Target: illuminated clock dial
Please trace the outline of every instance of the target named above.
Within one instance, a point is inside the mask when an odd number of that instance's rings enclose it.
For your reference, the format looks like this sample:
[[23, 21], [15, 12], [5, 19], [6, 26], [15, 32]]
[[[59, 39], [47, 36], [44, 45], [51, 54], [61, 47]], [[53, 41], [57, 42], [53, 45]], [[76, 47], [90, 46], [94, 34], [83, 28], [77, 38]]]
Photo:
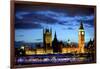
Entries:
[[84, 32], [82, 32], [82, 35], [84, 35]]
[[82, 32], [79, 32], [79, 36], [81, 33]]

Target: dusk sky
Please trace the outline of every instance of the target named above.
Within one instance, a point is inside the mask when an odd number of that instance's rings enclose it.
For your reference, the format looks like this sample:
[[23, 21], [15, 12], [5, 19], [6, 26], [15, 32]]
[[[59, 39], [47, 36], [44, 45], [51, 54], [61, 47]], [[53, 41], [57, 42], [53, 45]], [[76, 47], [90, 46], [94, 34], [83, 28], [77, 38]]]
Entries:
[[47, 6], [43, 5], [39, 6], [31, 5], [23, 5], [18, 4], [17, 6], [16, 4], [15, 13], [15, 41], [33, 42], [42, 42], [43, 40], [43, 28], [52, 28], [52, 39], [53, 41], [55, 31], [56, 31], [57, 37], [58, 40], [61, 41], [67, 41], [69, 38], [71, 42], [78, 42], [78, 32], [81, 20], [83, 23], [83, 24], [85, 31], [85, 42], [89, 41], [89, 40], [94, 38], [94, 10], [93, 8], [75, 7], [71, 7], [70, 9], [70, 7], [66, 5], [67, 6], [61, 6], [57, 7], [53, 6]]

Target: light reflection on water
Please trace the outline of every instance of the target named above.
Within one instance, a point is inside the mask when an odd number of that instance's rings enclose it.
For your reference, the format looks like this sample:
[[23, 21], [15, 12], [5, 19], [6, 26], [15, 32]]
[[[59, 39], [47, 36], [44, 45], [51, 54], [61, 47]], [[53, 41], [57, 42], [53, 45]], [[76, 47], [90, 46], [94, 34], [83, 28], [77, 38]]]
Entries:
[[89, 58], [85, 57], [81, 57], [71, 56], [72, 57], [64, 56], [59, 56], [61, 57], [53, 56], [46, 56], [40, 57], [36, 56], [38, 57], [31, 56], [27, 56], [25, 57], [19, 57], [16, 59], [16, 63], [19, 64], [40, 64], [53, 63], [63, 63], [61, 62], [66, 63], [71, 63], [78, 62], [76, 63], [81, 62], [90, 62], [91, 60], [90, 56]]

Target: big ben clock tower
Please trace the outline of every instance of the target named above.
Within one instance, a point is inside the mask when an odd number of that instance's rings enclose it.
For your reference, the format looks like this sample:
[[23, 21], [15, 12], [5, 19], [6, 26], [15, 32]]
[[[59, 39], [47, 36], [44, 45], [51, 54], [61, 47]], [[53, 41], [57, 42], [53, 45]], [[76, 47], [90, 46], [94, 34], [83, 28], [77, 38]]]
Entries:
[[79, 44], [78, 42], [79, 53], [84, 53], [85, 40], [85, 33], [84, 28], [82, 22], [83, 21], [81, 21], [79, 29], [79, 31], [78, 35], [79, 41], [78, 40]]

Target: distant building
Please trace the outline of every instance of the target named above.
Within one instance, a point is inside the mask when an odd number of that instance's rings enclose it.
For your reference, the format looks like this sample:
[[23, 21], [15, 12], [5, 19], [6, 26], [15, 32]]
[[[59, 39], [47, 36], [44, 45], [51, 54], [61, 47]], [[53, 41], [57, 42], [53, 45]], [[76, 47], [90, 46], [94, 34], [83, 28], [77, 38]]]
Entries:
[[22, 53], [24, 50], [22, 49], [26, 49], [25, 50], [26, 55], [39, 54], [53, 54], [58, 53], [62, 54], [67, 53], [86, 53], [91, 52], [95, 50], [94, 47], [95, 49], [94, 44], [94, 39], [92, 42], [91, 39], [87, 45], [88, 48], [85, 48], [85, 31], [83, 25], [83, 24], [81, 21], [78, 33], [78, 46], [76, 46], [76, 45], [71, 43], [69, 39], [68, 40], [67, 44], [65, 44], [61, 41], [58, 41], [57, 36], [55, 31], [54, 38], [52, 41], [52, 29], [43, 29], [43, 46], [42, 48], [40, 44], [38, 45], [37, 46], [35, 49], [24, 48], [23, 46], [21, 47]]
[[44, 47], [45, 53], [49, 54], [48, 53], [50, 54], [53, 53], [52, 44], [52, 29], [43, 29], [43, 41], [44, 45], [43, 43]]
[[70, 44], [70, 40], [68, 39], [67, 47], [63, 47], [62, 49], [62, 53], [84, 53], [85, 51], [84, 52], [85, 40], [85, 33], [84, 28], [82, 22], [80, 24], [79, 30], [78, 34], [79, 32], [78, 37], [78, 46], [77, 47], [74, 45]]
[[85, 40], [85, 33], [84, 28], [82, 23], [81, 21], [80, 26], [78, 36], [79, 37], [78, 40], [78, 45], [79, 51], [80, 53], [84, 53]]
[[86, 52], [95, 53], [96, 52], [95, 49], [94, 40], [89, 39], [91, 40], [88, 42], [86, 47], [85, 48]]
[[55, 33], [54, 38], [52, 42], [53, 51], [54, 53], [58, 53], [59, 52], [59, 48], [58, 43], [56, 32]]
[[43, 37], [44, 43], [46, 48], [51, 47], [52, 47], [52, 29], [43, 29]]

